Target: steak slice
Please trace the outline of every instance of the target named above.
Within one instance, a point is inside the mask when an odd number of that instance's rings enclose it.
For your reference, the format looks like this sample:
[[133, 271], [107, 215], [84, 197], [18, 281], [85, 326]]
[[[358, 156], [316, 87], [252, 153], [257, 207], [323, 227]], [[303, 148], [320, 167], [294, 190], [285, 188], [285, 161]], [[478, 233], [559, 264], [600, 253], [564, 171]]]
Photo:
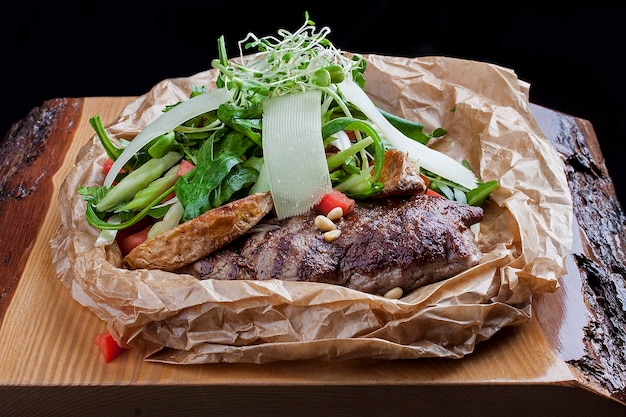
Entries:
[[393, 198], [360, 202], [351, 215], [338, 221], [337, 226], [342, 231], [338, 238], [330, 242], [324, 240], [322, 232], [314, 226], [315, 212], [280, 220], [272, 219], [212, 254], [190, 265], [186, 271], [201, 279], [240, 279], [263, 280], [274, 279], [319, 282], [339, 285], [373, 294], [382, 295], [394, 287], [400, 287], [406, 293], [424, 285], [454, 276], [479, 262], [481, 254], [470, 226], [481, 221], [483, 217], [483, 209], [442, 198], [422, 195], [405, 198]]

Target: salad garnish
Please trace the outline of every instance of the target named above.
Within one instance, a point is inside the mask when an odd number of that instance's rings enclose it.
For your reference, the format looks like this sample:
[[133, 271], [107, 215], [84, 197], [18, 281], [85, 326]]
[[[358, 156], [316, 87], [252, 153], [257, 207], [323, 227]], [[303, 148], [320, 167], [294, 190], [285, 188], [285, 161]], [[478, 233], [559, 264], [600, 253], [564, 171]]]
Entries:
[[473, 205], [481, 205], [498, 186], [497, 180], [481, 182], [465, 161], [459, 162], [427, 146], [430, 139], [443, 137], [447, 132], [441, 126], [426, 134], [421, 123], [407, 120], [377, 108], [364, 91], [366, 62], [360, 55], [346, 53], [336, 48], [328, 38], [329, 27], [317, 28], [306, 12], [304, 24], [293, 33], [281, 28], [275, 36], [258, 37], [251, 33], [239, 43], [239, 57], [231, 59], [227, 56], [224, 36], [218, 39], [218, 58], [211, 63], [218, 72], [215, 88], [193, 86], [188, 100], [164, 106], [163, 114], [147, 126], [132, 140], [114, 144], [97, 114], [90, 120], [110, 163], [102, 186], [79, 186], [79, 193], [87, 201], [86, 218], [90, 224], [102, 230], [98, 244], [112, 244], [116, 232], [134, 225], [148, 217], [156, 224], [150, 237], [230, 201], [257, 192], [271, 192], [278, 218], [284, 218], [305, 213], [334, 188], [357, 200], [366, 199], [382, 191], [383, 184], [379, 181], [386, 150], [393, 148], [407, 153], [410, 159], [428, 181], [428, 186], [448, 198]]

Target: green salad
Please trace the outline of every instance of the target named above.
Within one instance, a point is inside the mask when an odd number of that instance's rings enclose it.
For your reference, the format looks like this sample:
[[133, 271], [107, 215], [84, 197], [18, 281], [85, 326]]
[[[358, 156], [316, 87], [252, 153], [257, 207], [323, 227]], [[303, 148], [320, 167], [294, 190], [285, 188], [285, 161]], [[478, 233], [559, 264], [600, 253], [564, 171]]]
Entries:
[[90, 121], [107, 155], [108, 162], [104, 184], [96, 187], [79, 186], [79, 192], [86, 202], [86, 218], [90, 224], [102, 230], [99, 244], [112, 244], [117, 231], [126, 229], [148, 218], [152, 221], [148, 239], [216, 207], [253, 193], [270, 191], [279, 219], [301, 214], [309, 210], [326, 194], [335, 189], [356, 200], [367, 199], [382, 191], [383, 184], [379, 181], [387, 149], [404, 151], [428, 182], [428, 186], [445, 197], [472, 205], [481, 205], [498, 186], [497, 180], [481, 182], [468, 165], [428, 147], [430, 139], [446, 135], [444, 127], [427, 133], [422, 124], [404, 119], [377, 108], [364, 91], [366, 62], [360, 55], [341, 52], [329, 41], [329, 27], [317, 28], [306, 13], [304, 23], [295, 33], [280, 29], [275, 36], [258, 37], [251, 33], [239, 43], [240, 57], [228, 58], [223, 36], [218, 39], [219, 57], [211, 63], [219, 72], [215, 88], [193, 86], [189, 99], [166, 106], [162, 115], [149, 124], [132, 140], [113, 143], [99, 117], [95, 115]]

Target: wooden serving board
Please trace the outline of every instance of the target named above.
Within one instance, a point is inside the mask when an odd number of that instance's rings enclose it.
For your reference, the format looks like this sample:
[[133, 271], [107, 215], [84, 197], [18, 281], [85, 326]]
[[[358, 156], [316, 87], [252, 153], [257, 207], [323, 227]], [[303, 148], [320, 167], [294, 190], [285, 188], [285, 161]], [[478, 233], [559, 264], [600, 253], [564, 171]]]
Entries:
[[539, 296], [533, 303], [533, 320], [524, 326], [504, 329], [463, 359], [431, 359], [384, 361], [363, 359], [340, 362], [297, 361], [260, 364], [168, 365], [144, 361], [140, 348], [129, 351], [107, 364], [93, 340], [106, 327], [95, 315], [75, 301], [57, 278], [52, 265], [49, 241], [59, 221], [57, 193], [81, 146], [94, 135], [87, 119], [99, 113], [105, 124], [112, 123], [133, 97], [98, 97], [49, 100], [11, 128], [0, 145], [0, 379], [0, 416], [168, 415], [316, 415], [471, 416], [532, 415], [536, 416], [581, 415], [624, 416], [626, 412], [626, 308], [624, 252], [626, 237], [626, 221], [605, 167], [593, 129], [589, 122], [533, 105], [535, 118], [566, 161], [578, 221], [575, 246], [569, 263], [570, 275], [561, 279], [558, 292]]

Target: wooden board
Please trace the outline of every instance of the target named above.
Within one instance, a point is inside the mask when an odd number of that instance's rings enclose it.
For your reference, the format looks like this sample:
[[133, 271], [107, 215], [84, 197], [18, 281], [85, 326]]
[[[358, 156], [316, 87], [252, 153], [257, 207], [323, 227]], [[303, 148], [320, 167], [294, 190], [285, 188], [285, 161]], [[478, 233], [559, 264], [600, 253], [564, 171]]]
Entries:
[[[533, 320], [525, 326], [505, 329], [490, 340], [479, 344], [475, 352], [462, 359], [424, 359], [409, 361], [356, 360], [333, 363], [310, 361], [261, 364], [170, 365], [146, 362], [137, 348], [106, 364], [93, 340], [105, 324], [75, 301], [57, 279], [52, 266], [49, 241], [59, 221], [56, 196], [61, 183], [71, 168], [80, 147], [93, 135], [88, 118], [99, 113], [105, 124], [112, 122], [133, 98], [123, 96], [51, 100], [32, 112], [0, 141], [2, 193], [0, 197], [0, 285], [0, 392], [4, 401], [0, 402], [0, 415], [177, 415], [273, 415], [364, 415], [497, 416], [523, 410], [522, 414], [539, 416], [584, 415], [623, 416], [626, 411], [624, 319], [605, 318], [626, 298], [617, 291], [615, 307], [593, 305], [598, 301], [596, 284], [609, 292], [624, 285], [624, 274], [619, 275], [619, 261], [623, 267], [623, 246], [613, 246], [614, 254], [599, 253], [598, 244], [604, 252], [606, 243], [592, 241], [591, 226], [585, 223], [571, 259], [572, 273], [563, 278], [558, 292], [535, 299]], [[533, 105], [533, 112], [544, 130], [573, 167], [567, 178], [577, 174], [572, 147], [582, 141], [593, 166], [586, 170], [604, 177], [603, 193], [614, 194], [590, 123]], [[626, 238], [624, 217], [618, 204], [610, 206], [616, 223], [613, 242]], [[612, 262], [613, 272], [601, 271], [605, 262]], [[611, 334], [594, 334], [605, 329]], [[590, 280], [591, 269], [597, 274]]]

